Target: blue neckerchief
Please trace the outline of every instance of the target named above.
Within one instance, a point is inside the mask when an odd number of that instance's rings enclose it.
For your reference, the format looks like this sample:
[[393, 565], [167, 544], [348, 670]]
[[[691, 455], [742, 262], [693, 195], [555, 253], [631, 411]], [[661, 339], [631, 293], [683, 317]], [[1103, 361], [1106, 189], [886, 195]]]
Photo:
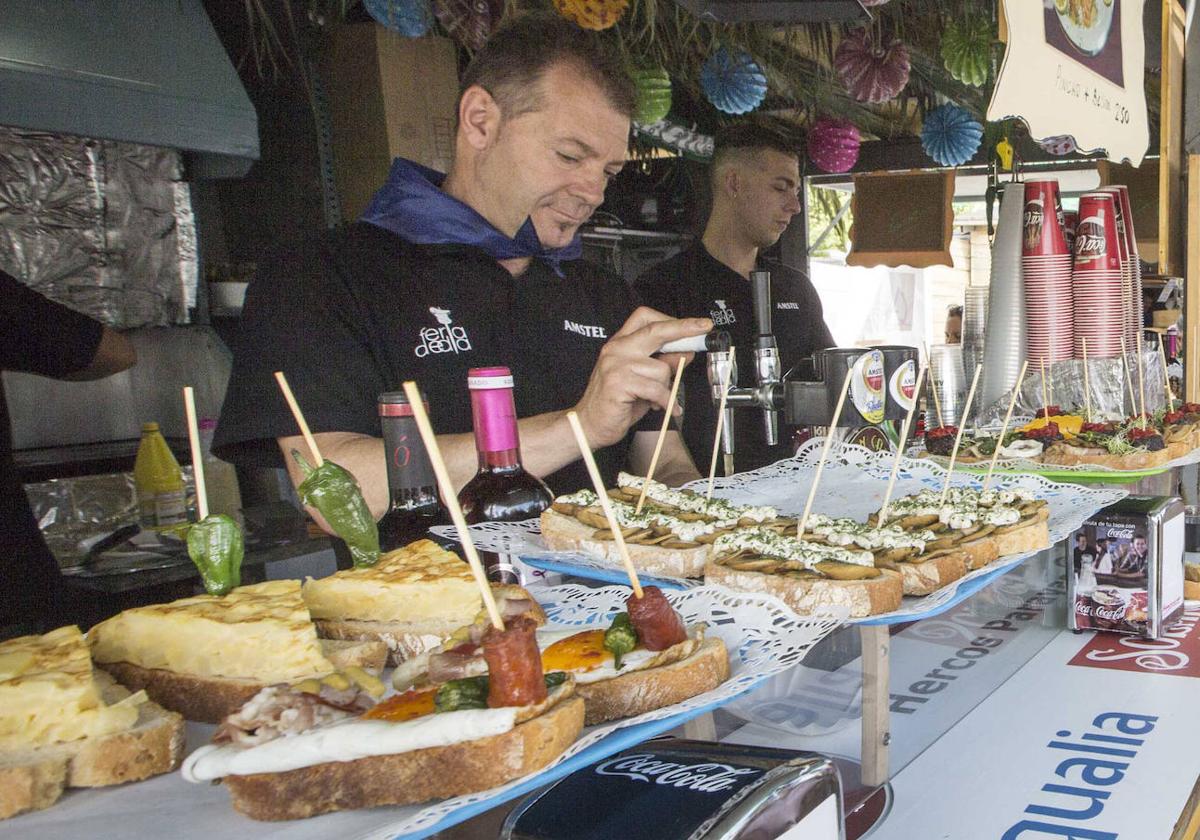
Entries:
[[578, 233], [567, 246], [557, 249], [546, 248], [541, 244], [531, 219], [527, 219], [515, 236], [510, 238], [498, 230], [474, 209], [443, 191], [440, 187], [446, 177], [442, 174], [402, 158], [395, 158], [387, 182], [377, 191], [360, 219], [390, 231], [415, 244], [450, 244], [478, 247], [496, 260], [536, 257], [545, 261], [561, 277], [561, 261], [578, 259], [583, 251]]

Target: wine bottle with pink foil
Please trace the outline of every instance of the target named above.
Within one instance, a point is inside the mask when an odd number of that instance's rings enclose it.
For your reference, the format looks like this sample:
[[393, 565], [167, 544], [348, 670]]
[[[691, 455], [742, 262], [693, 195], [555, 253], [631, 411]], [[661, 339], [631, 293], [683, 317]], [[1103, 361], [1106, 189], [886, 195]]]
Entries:
[[[553, 495], [545, 483], [525, 470], [521, 461], [518, 426], [513, 395], [513, 378], [508, 367], [470, 368], [468, 378], [479, 467], [477, 474], [460, 490], [459, 499], [468, 523], [495, 521], [518, 521], [536, 517], [553, 503]], [[481, 553], [489, 580], [500, 583], [523, 583], [510, 555]]]

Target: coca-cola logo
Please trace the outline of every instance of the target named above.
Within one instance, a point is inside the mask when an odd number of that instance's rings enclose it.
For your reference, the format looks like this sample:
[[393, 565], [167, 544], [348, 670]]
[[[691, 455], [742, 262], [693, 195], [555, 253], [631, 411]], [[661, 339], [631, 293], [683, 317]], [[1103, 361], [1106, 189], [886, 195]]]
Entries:
[[1109, 634], [1096, 634], [1078, 651], [1068, 664], [1076, 666], [1200, 677], [1200, 637], [1197, 633], [1197, 626], [1200, 621], [1200, 605], [1187, 605], [1178, 620], [1164, 631], [1163, 637], [1158, 640]]
[[660, 760], [655, 754], [645, 753], [618, 757], [601, 763], [595, 769], [596, 775], [626, 777], [637, 781], [708, 793], [713, 793], [728, 790], [736, 785], [744, 778], [762, 773], [762, 770], [717, 763], [683, 764]]
[[1044, 211], [1043, 200], [1039, 198], [1027, 202], [1025, 206], [1023, 221], [1026, 243], [1028, 247], [1033, 247], [1041, 241], [1044, 218]]
[[1123, 603], [1114, 608], [1109, 609], [1099, 604], [1090, 603], [1086, 600], [1081, 599], [1075, 603], [1075, 613], [1082, 616], [1088, 616], [1111, 621], [1118, 621], [1124, 619], [1126, 612], [1126, 608]]
[[1089, 217], [1079, 223], [1075, 243], [1075, 253], [1076, 259], [1097, 259], [1106, 255], [1106, 244], [1105, 229], [1100, 217]]

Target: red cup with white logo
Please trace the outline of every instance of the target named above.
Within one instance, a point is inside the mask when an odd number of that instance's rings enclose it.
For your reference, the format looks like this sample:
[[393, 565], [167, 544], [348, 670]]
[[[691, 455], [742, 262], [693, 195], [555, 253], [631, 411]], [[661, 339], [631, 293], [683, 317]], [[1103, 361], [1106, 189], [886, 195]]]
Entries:
[[1052, 178], [1038, 178], [1025, 181], [1025, 198], [1024, 202], [1022, 256], [1027, 257], [1066, 256], [1070, 254], [1059, 214], [1059, 193], [1057, 180]]
[[1081, 195], [1079, 206], [1079, 216], [1075, 244], [1074, 272], [1102, 271], [1121, 272], [1121, 244], [1118, 238], [1114, 197], [1111, 193], [1094, 192]]

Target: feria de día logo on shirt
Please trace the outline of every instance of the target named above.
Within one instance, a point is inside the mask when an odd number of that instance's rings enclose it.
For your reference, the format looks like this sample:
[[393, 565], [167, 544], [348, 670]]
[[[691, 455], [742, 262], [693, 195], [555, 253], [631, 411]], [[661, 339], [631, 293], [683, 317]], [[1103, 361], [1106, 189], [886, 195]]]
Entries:
[[734, 313], [731, 309], [727, 307], [725, 300], [714, 300], [713, 303], [714, 308], [710, 310], [710, 315], [715, 327], [723, 326], [732, 324], [736, 322], [736, 318]]
[[453, 324], [450, 310], [437, 307], [429, 307], [429, 311], [437, 322], [437, 327], [428, 326], [420, 330], [420, 343], [414, 348], [415, 355], [420, 358], [433, 354], [453, 352], [458, 353], [472, 350], [472, 346], [464, 328]]

